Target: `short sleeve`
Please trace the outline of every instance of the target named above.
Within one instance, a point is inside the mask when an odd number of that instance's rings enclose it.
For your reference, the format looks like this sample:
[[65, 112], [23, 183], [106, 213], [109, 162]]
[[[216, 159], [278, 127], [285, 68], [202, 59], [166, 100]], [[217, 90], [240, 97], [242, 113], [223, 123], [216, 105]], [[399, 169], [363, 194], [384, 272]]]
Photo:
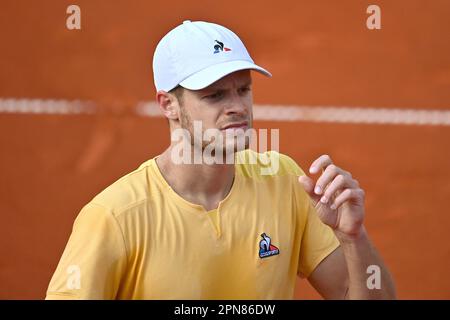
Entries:
[[308, 277], [320, 263], [325, 258], [335, 250], [339, 246], [339, 242], [331, 228], [323, 223], [318, 216], [315, 208], [311, 200], [305, 193], [305, 197], [307, 202], [306, 209], [306, 219], [301, 241], [298, 272], [302, 277]]
[[298, 176], [305, 175], [304, 171], [301, 169], [293, 159], [285, 155], [282, 156], [285, 169], [288, 173], [295, 175], [293, 182], [296, 196], [296, 207], [299, 226], [297, 231], [300, 232], [300, 249], [298, 266], [297, 270], [299, 275], [303, 277], [308, 277], [319, 264], [325, 258], [339, 246], [339, 242], [331, 228], [323, 223], [318, 216], [315, 208], [310, 197], [303, 188], [298, 181]]
[[62, 256], [50, 282], [47, 292], [46, 299], [50, 300], [57, 299], [115, 299], [118, 291], [123, 273], [126, 269], [127, 257], [124, 239], [120, 228], [113, 214], [100, 205], [90, 203], [83, 208], [75, 221], [71, 235]]

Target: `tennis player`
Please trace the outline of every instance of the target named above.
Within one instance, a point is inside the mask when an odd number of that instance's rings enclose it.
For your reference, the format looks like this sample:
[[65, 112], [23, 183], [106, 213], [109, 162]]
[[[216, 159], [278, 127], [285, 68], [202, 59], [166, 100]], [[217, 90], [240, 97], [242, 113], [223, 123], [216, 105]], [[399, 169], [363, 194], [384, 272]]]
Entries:
[[[364, 225], [365, 209], [364, 192], [349, 172], [336, 165], [328, 155], [322, 155], [311, 164], [307, 174], [289, 157], [274, 151], [259, 153], [249, 149], [248, 139], [239, 147], [240, 133], [252, 128], [252, 70], [271, 77], [268, 71], [254, 63], [241, 40], [229, 29], [213, 23], [185, 21], [162, 38], [154, 53], [153, 67], [157, 103], [169, 123], [172, 141], [165, 151], [109, 186], [84, 206], [75, 221], [72, 233], [48, 288], [46, 299], [293, 299], [297, 276], [306, 278], [325, 299], [390, 299], [396, 296], [393, 281], [385, 265], [370, 240]], [[222, 161], [191, 161], [195, 152], [205, 153], [212, 146], [197, 138], [195, 123], [201, 123], [201, 133], [214, 132], [213, 151], [209, 154], [215, 156], [233, 153], [232, 159], [244, 159], [230, 163]], [[172, 137], [183, 131], [184, 144]], [[268, 166], [272, 168], [269, 173], [262, 171]]]

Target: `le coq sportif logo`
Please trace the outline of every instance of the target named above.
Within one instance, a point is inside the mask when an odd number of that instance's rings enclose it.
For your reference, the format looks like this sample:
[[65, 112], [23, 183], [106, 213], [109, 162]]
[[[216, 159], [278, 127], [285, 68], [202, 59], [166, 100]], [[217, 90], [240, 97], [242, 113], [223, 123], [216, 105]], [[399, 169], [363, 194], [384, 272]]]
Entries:
[[279, 254], [279, 248], [274, 245], [271, 243], [271, 239], [266, 233], [262, 233], [261, 235], [262, 239], [259, 244], [260, 247], [259, 252], [259, 256], [260, 258], [264, 258]]
[[224, 43], [217, 40], [215, 40], [214, 50], [214, 54], [224, 51], [231, 51], [231, 49], [224, 46]]

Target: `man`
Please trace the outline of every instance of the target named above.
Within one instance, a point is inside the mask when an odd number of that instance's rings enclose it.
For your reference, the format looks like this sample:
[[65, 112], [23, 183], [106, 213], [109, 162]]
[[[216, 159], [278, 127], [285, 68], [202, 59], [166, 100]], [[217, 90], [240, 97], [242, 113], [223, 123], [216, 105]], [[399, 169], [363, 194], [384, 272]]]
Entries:
[[[75, 222], [72, 234], [47, 291], [48, 299], [293, 299], [296, 276], [306, 277], [323, 297], [329, 299], [395, 299], [394, 285], [388, 271], [369, 240], [364, 225], [364, 193], [350, 173], [335, 165], [329, 156], [323, 155], [313, 162], [309, 170], [318, 180], [311, 179], [288, 157], [273, 151], [265, 153], [272, 161], [279, 160], [278, 166], [269, 174], [261, 174], [262, 162], [226, 163], [218, 161], [213, 163], [177, 161], [179, 144], [175, 139], [164, 152], [108, 187], [83, 208]], [[215, 131], [214, 149], [209, 158], [233, 152], [233, 159], [255, 155], [246, 140], [242, 148], [238, 143], [245, 137], [237, 131], [252, 128], [252, 99], [250, 69], [269, 76], [269, 72], [254, 63], [240, 39], [230, 30], [212, 23], [186, 21], [162, 38], [155, 51], [153, 66], [157, 102], [164, 115], [168, 119], [172, 136], [181, 129], [188, 138], [182, 146], [189, 156], [198, 151], [204, 152], [208, 145], [196, 139], [195, 122], [201, 123], [203, 132]], [[380, 281], [375, 288], [368, 284], [368, 266], [374, 266]]]

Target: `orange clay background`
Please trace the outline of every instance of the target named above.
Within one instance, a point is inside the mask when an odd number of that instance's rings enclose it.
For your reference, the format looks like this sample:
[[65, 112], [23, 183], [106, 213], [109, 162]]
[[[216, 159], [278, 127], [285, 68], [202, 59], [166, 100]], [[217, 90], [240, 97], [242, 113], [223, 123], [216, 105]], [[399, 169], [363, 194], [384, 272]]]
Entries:
[[[34, 115], [0, 114], [0, 299], [41, 299], [68, 239], [73, 222], [81, 207], [105, 187], [146, 160], [162, 152], [170, 140], [165, 119], [137, 117], [132, 109], [139, 100], [153, 101], [155, 92], [153, 85], [151, 64], [153, 51], [157, 42], [166, 32], [186, 19], [211, 21], [225, 25], [240, 35], [256, 62], [273, 72], [273, 79], [254, 74], [254, 97], [257, 104], [274, 104], [433, 109], [449, 110], [450, 103], [450, 2], [446, 0], [346, 1], [308, 1], [290, 0], [268, 1], [199, 1], [105, 0], [49, 1], [0, 0], [0, 98], [48, 98], [93, 100], [102, 107], [96, 115]], [[314, 159], [324, 153], [330, 154], [338, 165], [352, 172], [366, 191], [367, 225], [370, 235], [393, 274], [400, 299], [450, 299], [450, 126], [309, 123], [305, 122], [259, 122], [255, 126], [280, 129], [280, 151], [291, 156], [306, 170]], [[370, 3], [380, 5], [382, 12], [382, 29], [371, 31], [366, 28], [366, 9]], [[81, 6], [82, 30], [66, 30], [66, 9], [71, 3]], [[296, 293], [298, 299], [320, 298], [305, 281], [299, 281]]]

